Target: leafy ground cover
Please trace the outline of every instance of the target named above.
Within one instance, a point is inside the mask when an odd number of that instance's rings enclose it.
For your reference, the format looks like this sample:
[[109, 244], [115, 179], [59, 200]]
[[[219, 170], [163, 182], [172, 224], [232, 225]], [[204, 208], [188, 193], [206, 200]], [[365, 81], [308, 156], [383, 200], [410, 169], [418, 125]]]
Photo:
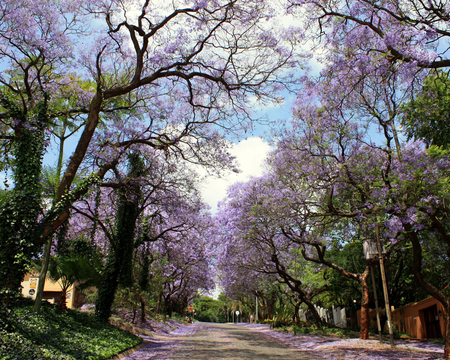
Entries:
[[33, 306], [31, 302], [25, 300], [15, 307], [9, 317], [10, 328], [0, 329], [0, 360], [39, 359], [88, 359], [96, 360], [105, 359], [137, 345], [143, 342], [141, 338], [109, 324], [100, 322], [90, 315], [74, 310], [69, 310], [65, 313], [59, 312], [53, 305], [47, 304], [41, 308], [41, 314], [36, 314], [33, 310]]

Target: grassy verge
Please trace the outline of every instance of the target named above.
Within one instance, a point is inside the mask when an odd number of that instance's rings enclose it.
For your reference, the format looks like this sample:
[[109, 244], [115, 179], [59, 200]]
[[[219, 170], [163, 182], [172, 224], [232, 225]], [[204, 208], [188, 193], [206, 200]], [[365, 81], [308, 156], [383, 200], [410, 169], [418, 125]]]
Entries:
[[[347, 329], [332, 327], [323, 326], [322, 329], [318, 329], [315, 325], [307, 326], [299, 326], [292, 325], [288, 326], [273, 327], [275, 330], [292, 333], [295, 335], [305, 334], [334, 336], [344, 338], [359, 338], [360, 334], [359, 330], [351, 329]], [[397, 341], [402, 337], [410, 337], [406, 334], [394, 331], [394, 337]], [[378, 337], [377, 331], [371, 331], [368, 336]], [[388, 338], [390, 334], [386, 331], [383, 331], [383, 336]]]
[[45, 359], [90, 359], [95, 360], [105, 359], [141, 343], [143, 339], [108, 324], [99, 322], [93, 317], [75, 310], [70, 310], [66, 313], [61, 313], [54, 307], [50, 305], [44, 305], [39, 315], [34, 312], [32, 303], [25, 301], [16, 307], [9, 318], [10, 327], [6, 329], [0, 329], [0, 360]]
[[335, 336], [345, 338], [350, 338], [359, 336], [359, 332], [356, 332], [350, 329], [333, 328], [329, 328], [325, 326], [318, 330], [315, 326], [306, 327], [296, 326], [290, 326], [279, 329], [279, 328], [275, 329], [293, 333], [295, 335], [305, 334], [318, 335], [322, 335]]

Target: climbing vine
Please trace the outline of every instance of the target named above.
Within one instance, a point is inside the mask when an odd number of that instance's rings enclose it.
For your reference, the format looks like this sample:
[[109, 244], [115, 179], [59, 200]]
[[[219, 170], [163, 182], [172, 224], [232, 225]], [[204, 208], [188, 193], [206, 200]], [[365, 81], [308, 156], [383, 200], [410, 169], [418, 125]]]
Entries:
[[32, 259], [40, 249], [39, 242], [41, 229], [38, 218], [42, 216], [42, 208], [40, 182], [40, 178], [46, 138], [45, 129], [49, 122], [47, 112], [47, 97], [37, 104], [34, 111], [24, 112], [3, 94], [0, 94], [0, 105], [6, 110], [14, 125], [13, 155], [14, 179], [14, 187], [9, 201], [3, 204], [0, 208], [0, 259], [0, 303], [9, 304], [20, 294], [20, 285]]
[[141, 198], [141, 188], [139, 182], [135, 180], [144, 174], [144, 163], [139, 154], [133, 153], [128, 156], [129, 171], [127, 176], [130, 180], [126, 187], [119, 189], [119, 199], [116, 220], [116, 230], [114, 234], [113, 243], [107, 261], [98, 292], [98, 296], [96, 304], [96, 315], [99, 319], [106, 320], [110, 317], [112, 304], [114, 299], [115, 292], [119, 284], [125, 287], [131, 286], [132, 280], [133, 253], [135, 242], [135, 227], [139, 212], [139, 202]]

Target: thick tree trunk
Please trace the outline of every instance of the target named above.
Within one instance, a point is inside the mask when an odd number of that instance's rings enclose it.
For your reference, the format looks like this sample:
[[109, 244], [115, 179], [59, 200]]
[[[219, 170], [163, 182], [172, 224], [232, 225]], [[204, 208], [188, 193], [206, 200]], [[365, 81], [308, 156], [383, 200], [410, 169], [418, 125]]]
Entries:
[[108, 320], [111, 314], [111, 307], [114, 300], [115, 292], [118, 285], [118, 278], [120, 270], [120, 266], [116, 260], [110, 258], [107, 262], [104, 272], [102, 276], [101, 283], [98, 289], [98, 297], [96, 303], [96, 307], [95, 311], [96, 317], [104, 321]]
[[269, 319], [273, 319], [273, 315], [274, 303], [271, 302], [267, 304], [267, 315]]
[[370, 271], [370, 267], [367, 266], [364, 273], [360, 276], [360, 280], [359, 280], [361, 288], [362, 296], [361, 304], [360, 323], [361, 326], [360, 331], [360, 339], [366, 340], [369, 339], [369, 293], [368, 278]]
[[298, 301], [295, 305], [295, 322], [297, 326], [300, 325], [300, 322], [299, 309], [302, 302], [303, 301]]
[[164, 300], [165, 306], [165, 316], [168, 316], [170, 319], [172, 316], [173, 308], [172, 301], [169, 295], [168, 297], [164, 297], [165, 301]]
[[168, 309], [168, 317], [171, 318], [172, 318], [173, 310], [173, 305], [171, 300], [169, 300]]
[[140, 297], [141, 311], [141, 315], [140, 319], [142, 323], [145, 322], [146, 318], [146, 305], [145, 301], [141, 295]]
[[312, 313], [316, 323], [318, 329], [322, 329], [322, 320], [316, 309], [314, 305], [311, 301], [307, 299], [303, 299], [303, 301], [308, 307], [308, 308], [311, 312]]
[[50, 236], [45, 243], [44, 251], [44, 255], [41, 272], [40, 272], [35, 301], [34, 305], [34, 309], [39, 315], [41, 306], [43, 295], [44, 288], [50, 259], [51, 247], [52, 243], [52, 239]]
[[185, 317], [186, 309], [188, 305], [188, 303], [187, 299], [184, 299], [180, 301], [180, 315], [183, 319]]
[[63, 312], [67, 312], [67, 307], [66, 302], [67, 294], [66, 290], [63, 289], [61, 292], [61, 295], [58, 304], [58, 309]]
[[159, 293], [157, 302], [156, 307], [156, 311], [155, 309], [156, 314], [159, 314], [160, 312], [161, 305], [162, 295], [163, 294]]
[[[261, 313], [261, 319], [259, 320], [264, 321], [266, 318], [266, 311], [267, 305], [265, 304], [260, 303]], [[272, 317], [270, 317], [268, 318], [272, 319]]]
[[444, 336], [445, 342], [444, 355], [444, 359], [449, 360], [450, 360], [450, 311], [449, 313], [450, 308], [448, 306], [445, 310], [444, 318], [445, 324], [445, 329], [444, 327], [445, 332]]

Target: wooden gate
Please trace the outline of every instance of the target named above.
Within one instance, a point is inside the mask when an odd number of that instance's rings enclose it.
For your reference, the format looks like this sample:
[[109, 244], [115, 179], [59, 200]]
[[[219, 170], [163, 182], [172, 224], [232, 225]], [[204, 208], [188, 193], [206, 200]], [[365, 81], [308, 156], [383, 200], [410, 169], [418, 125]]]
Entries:
[[426, 331], [426, 336], [428, 339], [437, 338], [442, 338], [439, 319], [438, 314], [437, 307], [438, 306], [434, 305], [429, 307], [422, 310], [420, 311], [423, 313], [423, 317], [425, 321]]

